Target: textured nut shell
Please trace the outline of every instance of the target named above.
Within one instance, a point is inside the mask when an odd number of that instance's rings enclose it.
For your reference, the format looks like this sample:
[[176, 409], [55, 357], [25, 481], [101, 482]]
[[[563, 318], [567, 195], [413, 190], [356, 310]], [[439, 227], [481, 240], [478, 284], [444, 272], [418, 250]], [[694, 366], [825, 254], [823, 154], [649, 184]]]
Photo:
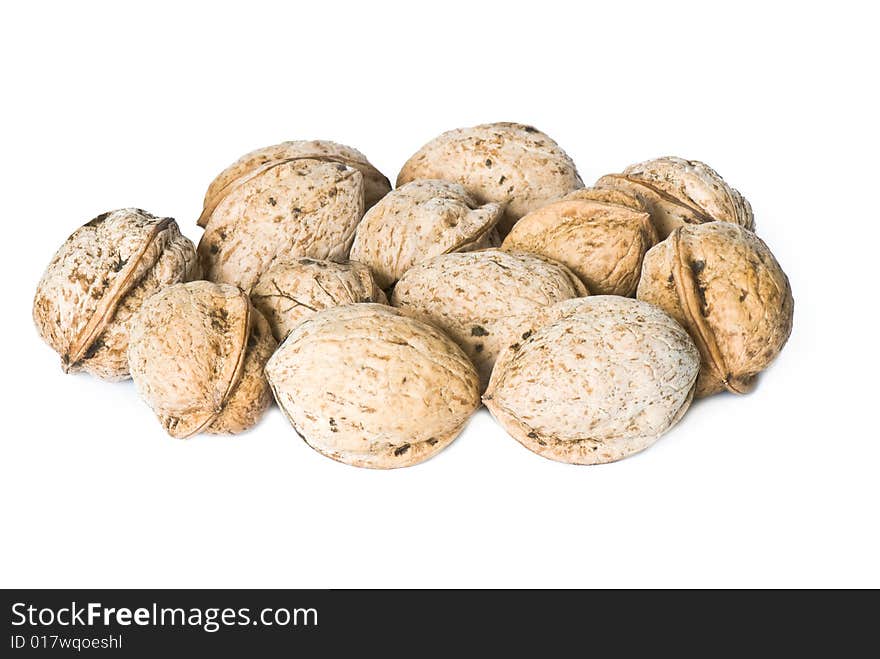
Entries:
[[358, 304], [321, 310], [295, 328], [267, 364], [266, 371], [276, 399], [295, 429], [312, 448], [335, 460], [360, 467], [387, 468], [410, 466], [429, 458], [450, 444], [479, 405], [478, 378], [471, 363], [451, 340], [436, 329], [405, 316], [390, 307], [374, 304]]
[[145, 302], [132, 324], [129, 357], [132, 375], [140, 395], [154, 411], [170, 435], [183, 439], [203, 431], [212, 433], [239, 432], [255, 424], [272, 400], [262, 369], [276, 345], [267, 322], [251, 305], [247, 295], [234, 286], [197, 281], [167, 287]]
[[259, 311], [251, 310], [251, 325], [241, 374], [237, 383], [233, 388], [221, 412], [206, 429], [207, 433], [218, 434], [237, 433], [242, 432], [256, 425], [273, 400], [264, 371], [265, 365], [274, 352], [278, 344], [272, 336], [269, 324]]
[[353, 261], [338, 262], [301, 258], [274, 264], [264, 273], [251, 292], [251, 299], [254, 305], [265, 317], [272, 329], [272, 333], [278, 341], [283, 341], [293, 328], [313, 313], [328, 307], [367, 302], [388, 303], [385, 294], [376, 284], [368, 267]]
[[369, 265], [382, 289], [391, 287], [411, 266], [438, 255], [458, 251], [472, 251], [498, 245], [498, 236], [494, 229], [501, 217], [503, 210], [501, 205], [493, 203], [481, 205], [473, 199], [461, 185], [440, 180], [418, 180], [406, 184], [390, 193], [366, 213], [357, 230], [350, 254], [351, 258]]
[[302, 256], [320, 259], [347, 259], [355, 229], [363, 214], [363, 177], [359, 171], [342, 164], [310, 159], [299, 159], [272, 164], [228, 193], [215, 209], [198, 246], [198, 254], [206, 279], [217, 282], [232, 283], [248, 292], [258, 279], [276, 260]]
[[103, 379], [119, 380], [129, 377], [127, 353], [130, 319], [146, 298], [161, 288], [196, 276], [197, 264], [193, 243], [180, 234], [177, 224], [170, 218], [158, 218], [142, 210], [130, 208], [102, 214], [73, 233], [56, 253], [38, 284], [33, 306], [33, 319], [42, 338], [61, 355], [64, 372], [86, 371]]
[[411, 316], [440, 328], [456, 341], [476, 366], [480, 377], [481, 389], [485, 388], [497, 356], [502, 347], [518, 340], [538, 310], [563, 300], [588, 294], [587, 289], [575, 275], [563, 265], [539, 255], [506, 252], [490, 248], [486, 251], [442, 255], [416, 266], [403, 275], [393, 291], [392, 304]]
[[206, 226], [214, 210], [224, 197], [268, 165], [294, 159], [313, 159], [342, 164], [359, 170], [364, 179], [365, 208], [369, 208], [390, 191], [390, 181], [371, 165], [364, 154], [353, 148], [329, 141], [321, 140], [312, 141], [289, 141], [256, 150], [246, 154], [219, 174], [209, 186], [205, 196], [203, 211], [198, 221], [199, 226]]
[[[657, 235], [649, 214], [643, 210], [635, 210], [629, 206], [590, 199], [583, 195], [552, 203], [526, 215], [516, 224], [503, 243], [503, 249], [541, 254], [564, 264], [579, 276], [593, 294], [632, 296], [637, 287], [644, 253], [657, 242]], [[634, 205], [639, 202], [628, 198]]]
[[673, 319], [659, 309], [641, 301], [614, 296], [597, 296], [560, 302], [536, 315], [529, 336], [502, 351], [483, 399], [490, 412], [513, 437], [535, 453], [554, 460], [577, 464], [595, 464], [615, 461], [647, 448], [681, 418], [691, 402], [700, 362], [699, 353], [687, 333]]
[[648, 212], [648, 208], [645, 202], [636, 195], [625, 190], [605, 187], [587, 187], [575, 190], [563, 196], [560, 200], [577, 200], [601, 202], [618, 206], [622, 206], [635, 211], [644, 212]]
[[688, 330], [702, 353], [703, 364], [695, 395], [702, 397], [726, 389], [735, 393], [744, 393], [754, 385], [756, 375], [767, 367], [782, 349], [792, 330], [793, 299], [789, 281], [767, 246], [754, 233], [730, 223], [715, 222], [701, 225], [682, 227], [649, 251], [645, 258], [637, 296], [664, 309]]
[[572, 160], [551, 138], [533, 127], [515, 123], [501, 122], [448, 131], [425, 145], [405, 163], [397, 178], [397, 186], [419, 179], [442, 179], [461, 183], [480, 203], [495, 202], [506, 204], [504, 215], [499, 224], [499, 232], [504, 236], [520, 217], [575, 189], [583, 187], [583, 183]]
[[620, 174], [612, 174], [599, 179], [597, 186], [624, 190], [640, 198], [647, 206], [651, 213], [661, 239], [666, 237], [677, 227], [689, 224], [699, 224], [714, 221], [727, 221], [754, 230], [754, 218], [750, 204], [739, 192], [730, 186], [710, 167], [704, 163], [675, 157], [663, 157], [629, 166]]

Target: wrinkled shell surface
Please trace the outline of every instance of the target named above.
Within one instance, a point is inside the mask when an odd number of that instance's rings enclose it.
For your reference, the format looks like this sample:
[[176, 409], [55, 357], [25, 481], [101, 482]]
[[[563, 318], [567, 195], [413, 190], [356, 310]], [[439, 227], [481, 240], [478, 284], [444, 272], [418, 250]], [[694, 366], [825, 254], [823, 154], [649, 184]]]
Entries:
[[480, 375], [481, 389], [485, 388], [500, 348], [518, 340], [530, 324], [531, 318], [542, 308], [570, 298], [586, 295], [588, 291], [577, 277], [563, 265], [539, 255], [506, 252], [493, 249], [471, 253], [455, 253], [440, 256], [419, 265], [405, 273], [394, 289], [391, 303], [413, 317], [436, 326], [453, 338], [475, 364]]
[[561, 262], [578, 275], [592, 293], [627, 296], [634, 295], [638, 282], [643, 256], [657, 241], [657, 235], [650, 217], [638, 200], [619, 191], [579, 190], [559, 201], [552, 203], [526, 215], [516, 224], [503, 242], [503, 249], [541, 254]]
[[481, 205], [459, 184], [436, 180], [418, 180], [406, 184], [390, 193], [366, 213], [357, 229], [350, 257], [369, 266], [383, 289], [390, 287], [412, 266], [440, 254], [462, 251], [470, 251], [496, 246], [500, 243], [495, 228], [504, 210], [501, 205], [493, 203]]
[[476, 371], [459, 348], [441, 332], [381, 304], [359, 304], [321, 310], [296, 327], [268, 363], [266, 369], [276, 400], [296, 430], [311, 447], [334, 460], [361, 467], [390, 468], [412, 465], [427, 459], [446, 447], [458, 434], [480, 403]]
[[700, 365], [699, 353], [685, 330], [659, 309], [641, 301], [614, 296], [597, 296], [558, 303], [537, 315], [527, 338], [508, 346], [500, 356], [483, 400], [492, 414], [515, 439], [534, 452], [549, 459], [576, 464], [595, 464], [615, 461], [648, 447], [681, 418], [691, 402]]
[[251, 292], [251, 299], [254, 305], [266, 318], [276, 339], [281, 342], [297, 324], [315, 312], [328, 307], [367, 302], [387, 303], [386, 296], [376, 284], [368, 267], [353, 261], [338, 262], [300, 258], [274, 264], [264, 273]]
[[754, 218], [750, 204], [738, 191], [727, 184], [716, 171], [704, 163], [675, 157], [664, 157], [628, 166], [623, 173], [604, 176], [597, 182], [596, 187], [614, 188], [627, 191], [641, 199], [649, 209], [661, 240], [679, 226], [717, 221], [729, 222], [754, 230]]
[[645, 259], [637, 296], [664, 309], [688, 330], [699, 348], [704, 360], [695, 395], [703, 397], [726, 389], [735, 393], [744, 393], [753, 386], [758, 373], [766, 368], [779, 353], [790, 335], [793, 315], [793, 297], [788, 279], [767, 246], [754, 233], [730, 223], [715, 222], [701, 225], [682, 227], [648, 252]]
[[612, 205], [625, 207], [638, 212], [648, 212], [648, 208], [644, 201], [634, 194], [625, 190], [601, 187], [585, 187], [573, 191], [560, 198], [560, 200], [576, 200], [600, 202]]
[[397, 186], [419, 179], [441, 179], [461, 183], [480, 203], [495, 202], [506, 204], [504, 215], [499, 224], [499, 232], [503, 237], [520, 217], [575, 189], [583, 187], [583, 183], [572, 160], [551, 138], [533, 127], [521, 124], [502, 122], [448, 131], [425, 145], [405, 163], [398, 176]]
[[145, 299], [164, 286], [188, 280], [196, 276], [197, 264], [193, 244], [180, 233], [177, 225], [172, 218], [158, 218], [142, 210], [130, 208], [118, 210], [100, 215], [73, 233], [55, 254], [38, 285], [33, 306], [33, 318], [40, 335], [62, 357], [62, 366], [66, 372], [85, 371], [107, 380], [119, 380], [129, 377], [127, 354], [130, 321]]
[[313, 159], [296, 159], [270, 164], [231, 190], [214, 209], [198, 247], [198, 254], [206, 279], [233, 284], [248, 292], [263, 273], [276, 261], [299, 257], [340, 260], [347, 258], [355, 229], [363, 214], [364, 206], [364, 178], [360, 171], [344, 164]]
[[244, 155], [218, 175], [210, 185], [205, 196], [203, 211], [198, 221], [199, 226], [205, 227], [217, 206], [229, 193], [263, 171], [269, 166], [283, 162], [298, 159], [310, 159], [342, 164], [358, 170], [363, 175], [364, 185], [365, 208], [369, 208], [390, 191], [390, 184], [387, 178], [371, 165], [364, 154], [350, 147], [329, 141], [321, 140], [311, 141], [289, 141], [259, 149]]
[[217, 433], [237, 433], [254, 426], [271, 402], [271, 394], [263, 372], [263, 367], [277, 345], [266, 320], [252, 306], [246, 294], [234, 286], [203, 281], [169, 286], [146, 301], [132, 324], [129, 357], [132, 376], [141, 396], [153, 410], [169, 434], [174, 437], [185, 438], [200, 432]]

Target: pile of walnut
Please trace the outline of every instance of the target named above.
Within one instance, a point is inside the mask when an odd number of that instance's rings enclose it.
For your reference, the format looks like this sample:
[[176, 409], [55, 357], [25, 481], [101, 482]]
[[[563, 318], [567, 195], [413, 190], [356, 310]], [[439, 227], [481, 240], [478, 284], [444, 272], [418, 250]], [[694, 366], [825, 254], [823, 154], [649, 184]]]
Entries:
[[83, 370], [110, 381], [130, 377], [169, 434], [180, 439], [199, 433], [236, 433], [255, 425], [274, 398], [296, 431], [311, 447], [334, 460], [363, 467], [388, 468], [418, 464], [450, 445], [482, 402], [514, 439], [541, 456], [572, 464], [612, 462], [648, 447], [682, 417], [694, 398], [724, 391], [745, 393], [783, 348], [792, 328], [793, 301], [789, 281], [767, 246], [755, 235], [751, 205], [703, 162], [667, 157], [636, 164], [585, 187], [572, 161], [553, 140], [533, 127], [508, 122], [448, 131], [425, 145], [403, 165], [395, 188], [358, 150], [327, 141], [287, 142], [248, 153], [219, 174], [209, 186], [198, 223], [205, 231], [196, 249], [174, 222], [133, 208], [104, 213], [80, 228], [59, 248], [37, 288], [32, 315], [42, 338], [60, 354], [65, 372]]

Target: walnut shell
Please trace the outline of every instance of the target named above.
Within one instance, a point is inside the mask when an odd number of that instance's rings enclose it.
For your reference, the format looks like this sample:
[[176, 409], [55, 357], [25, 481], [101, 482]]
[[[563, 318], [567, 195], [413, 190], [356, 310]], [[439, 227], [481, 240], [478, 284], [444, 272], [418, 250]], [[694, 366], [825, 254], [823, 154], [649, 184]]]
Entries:
[[641, 301], [615, 296], [596, 296], [565, 301], [540, 311], [534, 318], [527, 337], [504, 349], [499, 357], [483, 401], [491, 413], [518, 442], [545, 458], [575, 464], [595, 464], [615, 461], [647, 448], [681, 418], [691, 402], [700, 365], [699, 352], [684, 329], [660, 309]]
[[289, 141], [255, 150], [243, 156], [219, 174], [209, 186], [205, 196], [203, 210], [197, 224], [206, 227], [218, 204], [231, 192], [255, 176], [262, 174], [268, 166], [297, 159], [311, 159], [334, 163], [339, 163], [358, 170], [362, 174], [364, 182], [364, 207], [369, 208], [390, 191], [390, 181], [369, 162], [364, 154], [353, 148], [329, 141], [321, 140], [311, 141]]
[[790, 335], [793, 315], [793, 297], [788, 279], [766, 244], [750, 231], [725, 221], [681, 227], [647, 253], [636, 297], [661, 307], [679, 321], [690, 333], [701, 352], [703, 362], [695, 396], [703, 397], [726, 389], [735, 393], [745, 393], [754, 385], [757, 374], [766, 368], [779, 353]]
[[389, 468], [409, 466], [428, 459], [451, 443], [480, 404], [477, 375], [472, 364], [450, 339], [432, 327], [412, 319], [385, 305], [360, 304], [324, 309], [308, 318], [294, 329], [265, 367], [276, 400], [297, 432], [314, 449], [335, 460], [360, 467]]
[[572, 160], [551, 138], [531, 126], [514, 123], [502, 122], [448, 131], [426, 144], [404, 164], [397, 178], [397, 187], [417, 179], [441, 179], [461, 183], [480, 203], [495, 202], [506, 204], [504, 214], [498, 226], [502, 238], [522, 216], [575, 189], [583, 187], [583, 183]]
[[247, 295], [235, 286], [204, 281], [196, 281], [167, 287], [146, 301], [132, 323], [128, 355], [133, 379], [140, 394], [172, 437], [186, 438], [200, 432], [217, 433], [237, 433], [254, 426], [271, 402], [271, 395], [262, 369], [277, 345], [266, 320], [251, 304]]
[[344, 164], [315, 159], [292, 159], [268, 163], [230, 190], [214, 209], [198, 247], [198, 254], [206, 278], [212, 281], [234, 284], [247, 292], [274, 262], [300, 256], [336, 260], [347, 258], [356, 227], [364, 212], [364, 178], [359, 170]]
[[602, 177], [596, 183], [597, 187], [625, 190], [636, 196], [644, 202], [651, 214], [659, 235], [662, 240], [679, 226], [717, 221], [729, 222], [754, 230], [754, 218], [750, 204], [738, 191], [727, 184], [716, 171], [704, 163], [675, 157], [663, 157], [628, 166], [622, 174], [613, 174]]
[[367, 212], [358, 227], [349, 257], [369, 266], [382, 289], [391, 287], [412, 266], [439, 254], [476, 250], [499, 245], [499, 239], [495, 227], [501, 217], [503, 210], [501, 205], [493, 203], [481, 205], [473, 199], [461, 185], [445, 181], [427, 179], [410, 182], [391, 192]]
[[657, 235], [649, 214], [638, 199], [622, 191], [595, 189], [582, 189], [524, 216], [514, 227], [503, 242], [502, 249], [541, 254], [564, 264], [580, 277], [592, 293], [627, 296], [634, 295], [638, 282], [643, 256], [657, 241]]
[[582, 282], [565, 266], [543, 256], [490, 249], [478, 252], [445, 254], [418, 265], [406, 272], [394, 289], [391, 302], [409, 315], [440, 328], [456, 341], [476, 366], [480, 377], [481, 390], [485, 388], [500, 348], [518, 340], [528, 328], [531, 319], [539, 309], [563, 300], [589, 294]]
[[292, 329], [306, 318], [321, 309], [355, 303], [369, 302], [388, 303], [385, 294], [376, 284], [368, 266], [352, 261], [338, 262], [301, 258], [276, 263], [263, 273], [251, 292], [253, 305], [265, 316], [277, 341], [283, 341]]
[[57, 251], [38, 284], [33, 305], [33, 319], [42, 338], [60, 355], [64, 372], [86, 371], [106, 380], [120, 380], [129, 377], [127, 354], [130, 321], [145, 299], [164, 286], [188, 280], [197, 275], [197, 261], [192, 243], [180, 233], [177, 225], [172, 218], [159, 218], [139, 209], [128, 208], [102, 214], [75, 231]]

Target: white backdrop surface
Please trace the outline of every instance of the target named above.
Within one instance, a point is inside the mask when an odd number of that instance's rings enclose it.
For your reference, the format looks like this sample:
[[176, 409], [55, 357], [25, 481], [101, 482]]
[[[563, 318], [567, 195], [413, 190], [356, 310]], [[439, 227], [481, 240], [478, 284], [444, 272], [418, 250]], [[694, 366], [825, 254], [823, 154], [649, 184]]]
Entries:
[[[3, 255], [3, 428], [0, 449], [0, 587], [718, 586], [880, 586], [880, 445], [877, 421], [876, 205], [878, 129], [876, 18], [866, 3], [735, 3], [725, 10], [706, 3], [444, 3], [20, 3], [0, 10]], [[392, 179], [411, 152], [445, 129], [500, 120], [532, 123], [552, 136], [574, 158], [586, 183], [638, 160], [673, 154], [707, 161], [752, 201], [758, 229], [791, 278], [796, 301], [794, 334], [780, 357], [749, 396], [721, 395], [695, 403], [680, 425], [646, 452], [616, 464], [584, 468], [552, 463], [521, 448], [482, 409], [451, 448], [421, 466], [389, 472], [360, 470], [335, 463], [307, 448], [274, 407], [256, 429], [241, 436], [171, 440], [128, 384], [62, 375], [56, 355], [39, 340], [29, 316], [35, 285], [56, 247], [81, 223], [108, 209], [135, 205], [174, 218], [195, 242], [203, 192], [214, 175], [245, 151], [287, 139], [333, 139], [359, 148]]]

